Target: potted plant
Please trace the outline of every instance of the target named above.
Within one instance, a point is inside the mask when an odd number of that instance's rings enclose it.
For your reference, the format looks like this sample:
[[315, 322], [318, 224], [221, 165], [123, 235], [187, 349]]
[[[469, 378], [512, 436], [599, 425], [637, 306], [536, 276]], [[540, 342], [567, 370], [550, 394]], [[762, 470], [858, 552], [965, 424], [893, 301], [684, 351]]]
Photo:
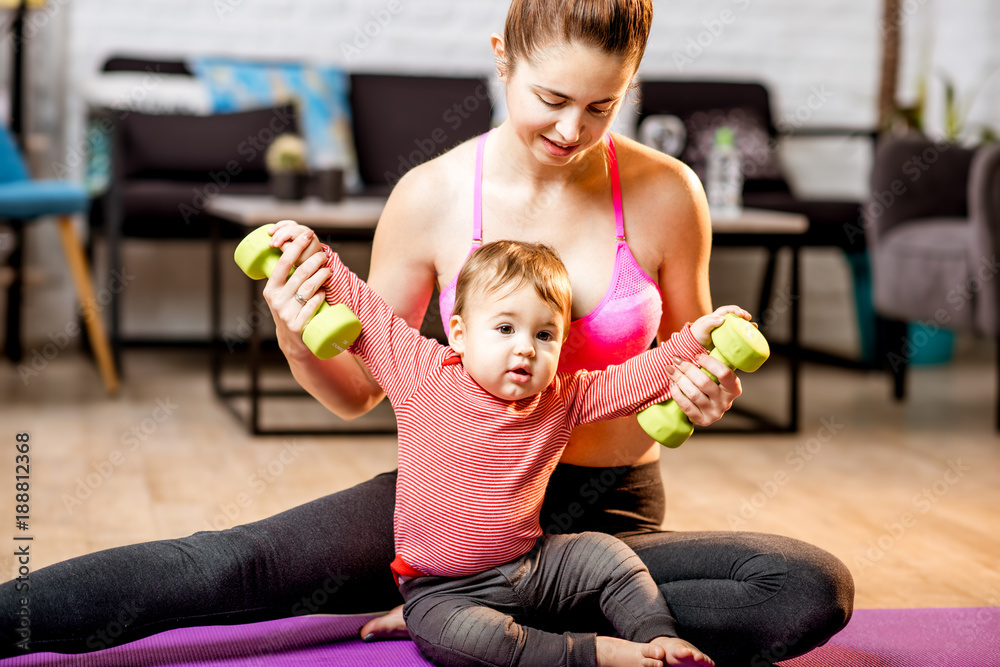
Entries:
[[278, 199], [289, 200], [301, 200], [305, 195], [305, 191], [308, 175], [307, 152], [306, 145], [303, 139], [297, 135], [285, 133], [277, 136], [270, 145], [265, 154], [265, 163], [270, 176], [272, 192]]

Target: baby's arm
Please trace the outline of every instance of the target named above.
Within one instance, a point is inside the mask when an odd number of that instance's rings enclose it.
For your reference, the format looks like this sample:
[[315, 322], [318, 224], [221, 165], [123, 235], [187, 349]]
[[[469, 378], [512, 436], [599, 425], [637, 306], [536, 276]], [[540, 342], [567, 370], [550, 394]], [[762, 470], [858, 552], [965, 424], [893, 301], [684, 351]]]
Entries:
[[670, 375], [673, 369], [674, 356], [693, 362], [701, 354], [707, 354], [708, 350], [697, 340], [693, 332], [693, 325], [687, 325], [658, 346], [620, 364], [609, 367], [601, 371], [580, 371], [571, 376], [560, 374], [561, 387], [565, 392], [570, 403], [568, 416], [573, 424], [601, 421], [631, 415], [646, 407], [670, 398]]
[[442, 348], [438, 342], [424, 337], [401, 318], [362, 280], [344, 265], [337, 254], [324, 244], [321, 248], [327, 257], [326, 267], [330, 270], [330, 276], [324, 285], [327, 302], [331, 305], [342, 303], [348, 306], [362, 324], [361, 334], [348, 351], [361, 357], [394, 406], [407, 398], [416, 386], [415, 379], [428, 364], [428, 359]]

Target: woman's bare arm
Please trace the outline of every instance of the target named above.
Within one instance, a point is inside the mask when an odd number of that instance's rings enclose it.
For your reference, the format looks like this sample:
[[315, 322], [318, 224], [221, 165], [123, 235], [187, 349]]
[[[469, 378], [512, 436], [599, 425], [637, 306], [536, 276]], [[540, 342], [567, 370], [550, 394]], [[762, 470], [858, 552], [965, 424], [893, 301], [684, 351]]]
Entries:
[[[384, 395], [364, 363], [354, 355], [342, 354], [328, 360], [320, 360], [302, 343], [301, 330], [322, 299], [321, 285], [328, 275], [321, 267], [306, 262], [289, 277], [288, 270], [309, 256], [309, 248], [315, 247], [311, 239], [297, 237], [285, 245], [282, 258], [265, 287], [264, 296], [275, 320], [278, 343], [297, 382], [329, 410], [343, 419], [353, 419], [366, 413], [381, 401]], [[385, 206], [376, 230], [368, 282], [397, 313], [413, 326], [419, 327], [434, 287], [433, 246], [427, 227], [432, 224], [434, 211], [421, 193], [431, 192], [434, 168], [428, 164], [411, 171], [396, 185]], [[296, 291], [305, 294], [314, 290], [316, 295], [303, 307], [293, 298]]]
[[[689, 168], [678, 161], [631, 143], [639, 153], [646, 153], [647, 160], [637, 160], [646, 172], [645, 177], [635, 181], [647, 196], [628, 198], [628, 192], [622, 193], [626, 202], [639, 201], [643, 218], [655, 224], [648, 224], [645, 233], [651, 233], [650, 244], [658, 254], [656, 277], [663, 297], [664, 307], [658, 333], [659, 339], [664, 340], [690, 322], [713, 311], [709, 281], [709, 263], [712, 239], [710, 215], [703, 187], [697, 177]], [[695, 424], [706, 425], [718, 421], [741, 393], [740, 381], [734, 372], [717, 360], [704, 356], [698, 360], [720, 380], [716, 385], [695, 365], [685, 361], [680, 362], [675, 369], [673, 395], [679, 406]]]

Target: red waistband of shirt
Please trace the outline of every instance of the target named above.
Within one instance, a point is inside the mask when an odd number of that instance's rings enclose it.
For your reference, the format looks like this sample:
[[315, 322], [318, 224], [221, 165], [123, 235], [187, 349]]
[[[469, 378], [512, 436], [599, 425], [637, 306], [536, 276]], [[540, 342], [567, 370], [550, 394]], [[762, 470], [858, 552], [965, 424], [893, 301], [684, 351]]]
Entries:
[[404, 561], [398, 553], [390, 565], [391, 572], [393, 572], [395, 581], [398, 587], [402, 583], [399, 578], [403, 577], [410, 579], [425, 576], [425, 573], [421, 572]]

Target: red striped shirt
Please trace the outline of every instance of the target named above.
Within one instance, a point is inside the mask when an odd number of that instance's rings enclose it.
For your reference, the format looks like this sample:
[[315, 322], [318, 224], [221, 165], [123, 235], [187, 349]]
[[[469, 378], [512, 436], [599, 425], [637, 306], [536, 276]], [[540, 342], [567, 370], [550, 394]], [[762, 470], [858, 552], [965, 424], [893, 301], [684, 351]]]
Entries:
[[538, 395], [512, 402], [490, 395], [469, 376], [451, 348], [426, 338], [400, 318], [327, 248], [332, 275], [326, 286], [328, 304], [346, 303], [362, 322], [362, 333], [348, 352], [362, 357], [393, 406], [398, 424], [399, 464], [394, 521], [396, 550], [405, 563], [426, 575], [465, 576], [511, 561], [529, 551], [541, 532], [539, 513], [547, 482], [575, 425], [627, 416], [669, 397], [668, 381], [663, 369], [675, 355], [690, 360], [707, 351], [695, 340], [688, 326], [660, 346], [602, 371], [559, 372], [550, 386]]

